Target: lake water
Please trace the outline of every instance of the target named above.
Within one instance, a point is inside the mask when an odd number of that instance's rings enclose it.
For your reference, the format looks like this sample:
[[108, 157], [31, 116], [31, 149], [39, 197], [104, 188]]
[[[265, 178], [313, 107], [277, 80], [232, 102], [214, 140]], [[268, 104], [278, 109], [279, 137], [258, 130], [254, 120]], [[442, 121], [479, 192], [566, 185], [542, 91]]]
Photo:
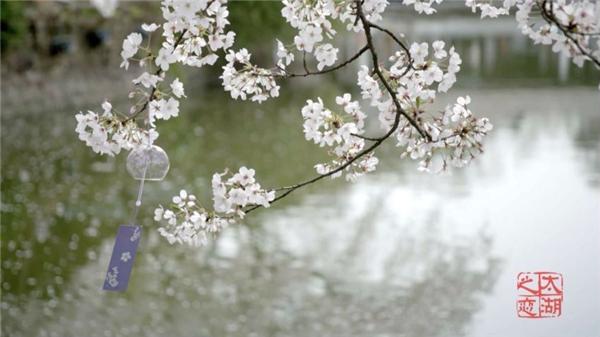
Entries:
[[[42, 113], [2, 110], [2, 333], [8, 336], [515, 336], [600, 336], [600, 153], [600, 95], [591, 68], [567, 70], [567, 75], [544, 69], [523, 75], [519, 69], [529, 69], [545, 51], [530, 47], [529, 62], [502, 70], [503, 59], [488, 65], [477, 48], [485, 51], [486, 39], [465, 37], [456, 41], [465, 51], [465, 85], [442, 98], [438, 107], [460, 95], [471, 94], [474, 113], [489, 117], [496, 128], [485, 142], [486, 153], [467, 168], [437, 177], [417, 172], [415, 163], [400, 159], [398, 150], [390, 145], [378, 151], [382, 167], [353, 184], [329, 180], [300, 191], [270, 209], [251, 214], [243, 225], [231, 227], [206, 248], [171, 246], [157, 234], [151, 211], [183, 187], [208, 201], [211, 173], [244, 165], [254, 167], [263, 186], [287, 185], [313, 175], [312, 166], [326, 156], [302, 138], [300, 109], [304, 100], [319, 95], [330, 101], [345, 85], [326, 80], [312, 89], [302, 84], [284, 88], [282, 98], [259, 105], [230, 101], [222, 91], [189, 90], [187, 95], [199, 98], [185, 101], [180, 118], [162, 124], [159, 144], [170, 154], [171, 170], [165, 181], [148, 183], [140, 215], [144, 233], [128, 291], [124, 293], [109, 293], [101, 290], [117, 227], [128, 219], [138, 185], [126, 174], [123, 154], [115, 159], [97, 157], [76, 138], [73, 113], [95, 106], [61, 107]], [[559, 271], [565, 279], [562, 317], [533, 320], [516, 318], [516, 277], [520, 271]], [[492, 42], [517, 59], [519, 46], [503, 35]], [[549, 70], [560, 60], [546, 56]]]

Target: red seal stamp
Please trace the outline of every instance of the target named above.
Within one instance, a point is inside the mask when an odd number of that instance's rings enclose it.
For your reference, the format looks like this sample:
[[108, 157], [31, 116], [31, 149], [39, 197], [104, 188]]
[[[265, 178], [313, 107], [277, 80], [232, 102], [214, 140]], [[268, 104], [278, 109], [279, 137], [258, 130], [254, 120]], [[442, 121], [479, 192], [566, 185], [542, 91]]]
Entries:
[[517, 286], [518, 296], [516, 305], [518, 317], [525, 318], [544, 318], [557, 317], [561, 316], [562, 311], [563, 293], [563, 278], [562, 274], [553, 272], [522, 272], [517, 275]]

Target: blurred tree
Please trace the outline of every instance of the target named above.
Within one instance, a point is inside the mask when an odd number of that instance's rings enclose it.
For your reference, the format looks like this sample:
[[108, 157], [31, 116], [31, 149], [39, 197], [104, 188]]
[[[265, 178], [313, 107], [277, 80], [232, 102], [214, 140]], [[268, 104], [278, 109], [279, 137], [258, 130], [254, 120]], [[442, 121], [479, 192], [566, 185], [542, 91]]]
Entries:
[[0, 20], [1, 32], [0, 37], [2, 50], [5, 52], [6, 48], [13, 46], [24, 37], [27, 29], [27, 20], [24, 14], [24, 8], [23, 3], [14, 1], [2, 1], [0, 4]]

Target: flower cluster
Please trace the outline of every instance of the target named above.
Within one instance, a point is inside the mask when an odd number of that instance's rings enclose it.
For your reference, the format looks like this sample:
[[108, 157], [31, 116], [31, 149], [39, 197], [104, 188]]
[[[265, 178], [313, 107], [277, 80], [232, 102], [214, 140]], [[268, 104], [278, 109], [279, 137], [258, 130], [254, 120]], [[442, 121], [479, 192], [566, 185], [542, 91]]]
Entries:
[[294, 38], [294, 44], [287, 46], [277, 39], [277, 58], [276, 67], [272, 69], [262, 68], [252, 64], [250, 60], [251, 55], [245, 48], [238, 51], [229, 51], [226, 57], [227, 63], [223, 68], [223, 72], [220, 77], [225, 91], [229, 91], [232, 98], [245, 100], [249, 98], [260, 103], [269, 98], [279, 96], [279, 87], [274, 78], [285, 76], [287, 67], [295, 60], [294, 54], [290, 51], [290, 47], [295, 46], [297, 50], [307, 53], [313, 53], [318, 62], [317, 68], [321, 70], [326, 66], [332, 66], [337, 59], [338, 49], [333, 47], [330, 43], [322, 43], [324, 34], [331, 38], [335, 33], [328, 18], [332, 15], [335, 7], [333, 1], [314, 1], [311, 5], [303, 1], [291, 0], [284, 0], [282, 14], [291, 25], [300, 31]]
[[292, 27], [298, 30], [298, 34], [294, 38], [294, 44], [299, 51], [310, 53], [315, 49], [315, 45], [322, 41], [324, 33], [329, 39], [337, 33], [332, 27], [330, 19], [336, 12], [334, 1], [330, 0], [303, 1], [301, 0], [283, 0], [283, 7], [281, 14]]
[[[503, 0], [499, 6], [488, 0], [465, 0], [465, 5], [475, 12], [479, 11], [482, 18], [495, 18], [502, 15], [508, 15], [512, 9], [516, 12], [515, 16], [519, 27], [524, 34], [533, 40], [535, 44], [552, 45], [552, 50], [572, 59], [574, 63], [581, 67], [585, 61], [595, 58], [597, 66], [600, 61], [600, 2], [588, 0], [549, 0], [545, 1], [527, 0]], [[414, 5], [415, 10], [420, 13], [431, 14], [436, 12], [432, 5], [440, 3], [444, 0], [403, 0], [403, 5]]]
[[[225, 91], [229, 91], [232, 98], [245, 100], [249, 97], [254, 101], [261, 103], [270, 97], [277, 97], [279, 94], [279, 86], [274, 79], [275, 73], [281, 73], [280, 71], [261, 68], [251, 64], [250, 61], [251, 54], [244, 48], [237, 52], [230, 50], [226, 57], [227, 63], [223, 68], [223, 72], [220, 77]], [[285, 58], [290, 58], [286, 53], [278, 63], [283, 63]]]
[[[362, 30], [362, 23], [357, 18], [357, 10], [355, 1], [351, 0], [336, 1], [332, 0], [317, 0], [313, 1], [295, 0], [283, 0], [284, 7], [281, 12], [283, 16], [290, 25], [298, 31], [294, 38], [294, 44], [297, 50], [308, 53], [313, 53], [318, 62], [319, 71], [325, 66], [331, 66], [337, 59], [338, 49], [325, 42], [325, 39], [332, 39], [336, 33], [331, 20], [337, 19], [343, 23], [347, 23], [347, 29], [357, 32]], [[361, 6], [364, 16], [371, 22], [376, 22], [382, 19], [382, 14], [388, 4], [388, 0], [364, 0]]]
[[[397, 140], [397, 145], [405, 149], [401, 156], [408, 156], [415, 160], [420, 160], [421, 169], [431, 172], [437, 172], [450, 166], [461, 167], [468, 163], [482, 148], [480, 140], [492, 129], [488, 119], [476, 119], [467, 107], [470, 99], [459, 98], [455, 107], [447, 109], [439, 115], [428, 113], [425, 108], [426, 104], [432, 103], [438, 92], [446, 92], [456, 82], [456, 73], [460, 70], [461, 58], [452, 47], [446, 51], [444, 41], [434, 41], [430, 46], [426, 43], [413, 43], [409, 49], [409, 54], [400, 51], [390, 58], [392, 64], [389, 69], [384, 69], [394, 90], [401, 109], [413, 120], [403, 117], [398, 122], [398, 126], [394, 134]], [[363, 98], [370, 100], [370, 104], [379, 110], [379, 120], [384, 131], [389, 131], [396, 121], [397, 108], [392, 99], [381, 87], [380, 83], [370, 74], [369, 68], [364, 65], [358, 73], [358, 82]], [[449, 154], [433, 156], [438, 153], [446, 153], [440, 149], [445, 149]], [[418, 130], [413, 123], [417, 123]]]
[[548, 2], [543, 10], [547, 13], [547, 20], [534, 22], [531, 17], [535, 1], [518, 1], [516, 19], [522, 32], [530, 38], [537, 44], [552, 45], [552, 50], [572, 59], [574, 63], [581, 67], [585, 61], [590, 60], [589, 55], [600, 61], [600, 3], [586, 0], [578, 1], [570, 1], [562, 0]]
[[206, 64], [213, 65], [218, 58], [216, 52], [221, 49], [226, 50], [233, 45], [235, 33], [231, 31], [225, 33], [225, 29], [229, 22], [227, 18], [229, 13], [226, 5], [226, 0], [199, 0], [195, 1], [185, 0], [163, 0], [162, 7], [163, 16], [166, 21], [162, 26], [164, 39], [154, 63], [164, 71], [168, 70], [170, 64], [177, 62], [194, 67], [200, 67]]
[[128, 35], [124, 40], [122, 44], [122, 48], [121, 55], [123, 61], [120, 66], [128, 69], [129, 65], [129, 61], [133, 56], [137, 54], [140, 47], [142, 43], [143, 39], [142, 35], [136, 32]]
[[[349, 31], [359, 32], [363, 30], [362, 22], [357, 19], [357, 10], [355, 2], [351, 0], [338, 3], [336, 7], [337, 11], [337, 16], [341, 22], [346, 22], [347, 24], [346, 28]], [[382, 20], [382, 14], [390, 3], [386, 0], [364, 0], [361, 6], [363, 14], [368, 21], [372, 23], [376, 23]]]
[[277, 58], [277, 67], [280, 69], [284, 69], [294, 61], [294, 54], [289, 50], [285, 46], [280, 40], [276, 40], [277, 44], [277, 54], [276, 52]]
[[205, 244], [209, 235], [218, 233], [226, 226], [234, 223], [243, 218], [245, 214], [244, 208], [259, 205], [263, 207], [268, 207], [275, 197], [275, 192], [264, 190], [255, 179], [255, 171], [242, 166], [238, 172], [225, 179], [227, 172], [214, 174], [212, 178], [213, 206], [213, 211], [209, 211], [200, 204], [195, 196], [188, 193], [184, 190], [172, 198], [172, 205], [167, 208], [161, 206], [155, 210], [155, 221], [161, 221], [166, 224], [159, 228], [159, 233], [171, 243], [183, 243], [196, 246]]
[[[581, 67], [585, 61], [594, 60], [596, 65], [600, 65], [600, 2], [589, 0], [548, 0], [544, 1], [528, 0], [503, 0], [498, 7], [494, 2], [487, 0], [465, 0], [465, 5], [475, 12], [479, 11], [482, 18], [495, 18], [502, 15], [508, 15], [513, 9], [516, 13], [515, 17], [522, 32], [537, 44], [552, 45], [552, 50], [572, 59], [574, 63]], [[403, 5], [414, 5], [415, 10], [420, 13], [431, 14], [436, 12], [432, 5], [439, 4], [444, 0], [403, 0]]]
[[[306, 105], [302, 108], [303, 124], [305, 138], [312, 141], [320, 146], [329, 148], [329, 153], [333, 158], [330, 163], [322, 163], [314, 166], [319, 174], [327, 174], [342, 165], [354, 159], [365, 148], [365, 140], [359, 136], [364, 134], [364, 128], [366, 115], [361, 111], [359, 103], [351, 100], [351, 95], [347, 93], [336, 98], [336, 103], [343, 109], [343, 113], [337, 113], [325, 108], [320, 97], [316, 101], [308, 100]], [[364, 173], [374, 171], [378, 162], [377, 158], [371, 153], [346, 167], [346, 179], [352, 181]], [[330, 176], [334, 178], [341, 176], [343, 172], [340, 170]]]
[[[337, 19], [342, 22], [348, 22], [347, 30], [362, 31], [362, 25], [357, 16], [357, 10], [355, 1], [351, 0], [336, 1], [332, 0], [317, 0], [313, 1], [293, 0], [283, 0], [282, 15], [291, 26], [297, 30], [293, 43], [286, 45], [277, 39], [277, 56], [276, 67], [269, 69], [259, 67], [250, 63], [250, 55], [246, 49], [242, 49], [238, 52], [230, 51], [226, 58], [228, 62], [223, 68], [222, 81], [225, 90], [230, 92], [232, 98], [245, 100], [249, 98], [260, 103], [269, 98], [279, 96], [279, 86], [274, 79], [278, 77], [284, 77], [288, 74], [286, 69], [295, 59], [292, 49], [302, 52], [303, 62], [306, 63], [305, 55], [313, 55], [317, 63], [317, 68], [320, 72], [327, 67], [333, 66], [337, 60], [339, 50], [327, 41], [333, 39], [336, 33], [331, 20]], [[365, 17], [374, 23], [382, 19], [381, 15], [388, 4], [388, 0], [365, 0], [361, 6]]]
[[[432, 43], [431, 54], [428, 43], [413, 43], [410, 47], [410, 56], [403, 52], [398, 52], [389, 58], [392, 63], [390, 69], [383, 69], [390, 78], [390, 82], [395, 87], [397, 97], [402, 109], [413, 115], [416, 120], [424, 113], [423, 104], [433, 102], [437, 92], [447, 92], [456, 81], [456, 74], [460, 69], [461, 59], [452, 46], [448, 51], [444, 49], [445, 45], [444, 41], [436, 41]], [[358, 84], [361, 89], [362, 98], [370, 100], [370, 105], [379, 109], [379, 118], [382, 128], [386, 131], [392, 127], [396, 113], [396, 108], [391, 97], [385, 94], [379, 83], [370, 73], [370, 69], [363, 65], [358, 73]], [[416, 130], [408, 125], [407, 134], [417, 136]]]
[[[377, 64], [374, 70], [363, 65], [358, 73], [358, 85], [363, 99], [379, 111], [378, 117], [385, 134], [377, 138], [364, 136], [366, 115], [349, 93], [336, 97], [337, 109], [327, 109], [320, 98], [308, 101], [302, 109], [304, 135], [307, 140], [327, 149], [331, 161], [314, 165], [319, 177], [291, 187], [275, 199], [275, 191], [263, 189], [256, 179], [254, 170], [242, 167], [235, 173], [217, 173], [212, 176], [212, 209], [204, 208], [194, 195], [183, 190], [173, 198], [171, 206], [155, 208], [155, 220], [161, 222], [160, 233], [171, 243], [201, 245], [228, 225], [243, 219], [247, 212], [258, 207], [267, 207], [296, 188], [329, 176], [335, 178], [344, 175], [349, 182], [375, 169], [379, 162], [372, 151], [388, 137], [394, 137], [403, 149], [401, 157], [407, 156], [418, 161], [421, 170], [437, 172], [449, 166], [462, 167], [482, 151], [482, 138], [493, 128], [487, 119], [474, 117], [469, 107], [470, 97], [459, 97], [455, 103], [439, 113], [426, 112], [426, 105], [432, 103], [438, 93], [447, 92], [455, 82], [462, 60], [452, 47], [447, 49], [444, 42], [414, 43], [408, 48], [396, 40], [403, 48], [389, 58], [389, 67]], [[376, 29], [389, 0], [283, 0], [282, 16], [297, 32], [292, 43], [287, 45], [276, 39], [276, 66], [270, 69], [255, 66], [250, 62], [251, 55], [246, 49], [230, 50], [236, 34], [226, 31], [228, 12], [225, 0], [163, 0], [161, 7], [165, 23], [142, 24], [143, 35], [139, 32], [129, 34], [122, 43], [121, 67], [128, 69], [131, 62], [138, 63], [142, 71], [133, 81], [134, 87], [128, 97], [136, 101], [127, 114], [118, 112], [107, 102], [103, 104], [103, 114], [90, 112], [77, 114], [77, 132], [82, 140], [96, 152], [111, 155], [143, 145], [150, 145], [157, 139], [156, 122], [179, 116], [180, 99], [186, 97], [182, 82], [178, 79], [168, 79], [167, 72], [174, 63], [198, 67], [215, 64], [219, 50], [224, 53], [226, 61], [221, 78], [224, 88], [233, 98], [260, 102], [279, 95], [280, 88], [275, 79], [279, 77], [306, 76], [334, 70], [339, 51], [331, 42], [335, 35], [334, 20], [343, 23], [349, 31], [361, 32], [367, 22]], [[565, 6], [551, 9], [560, 22], [555, 29], [583, 24], [582, 33], [591, 33], [598, 23], [589, 20], [591, 5], [570, 8], [566, 0], [554, 0]], [[404, 5], [413, 5], [418, 12], [430, 14], [436, 11], [431, 6], [443, 0], [404, 0]], [[503, 10], [488, 6], [478, 0], [467, 0], [467, 4], [488, 16], [504, 14]], [[505, 0], [504, 9], [519, 3], [520, 17], [527, 17], [533, 0]], [[295, 53], [301, 53], [305, 74], [293, 74], [286, 69], [297, 59]], [[156, 53], [151, 50], [150, 35], [161, 30], [162, 39]], [[557, 49], [573, 49], [571, 42], [560, 41], [565, 47], [557, 47], [559, 36], [549, 35]], [[319, 72], [310, 71], [305, 58], [308, 54], [314, 57]], [[538, 26], [529, 25], [528, 35], [544, 35], [542, 43], [547, 39]], [[581, 34], [581, 41], [586, 42], [591, 35]], [[367, 46], [375, 52], [370, 42]]]
[[80, 139], [95, 152], [101, 154], [106, 154], [110, 156], [120, 153], [121, 149], [129, 150], [142, 145], [152, 144], [158, 136], [155, 130], [146, 130], [139, 128], [137, 124], [132, 120], [128, 120], [122, 121], [117, 115], [113, 114], [112, 105], [108, 102], [104, 102], [102, 105], [104, 111], [101, 115], [89, 110], [86, 114], [82, 112], [76, 115], [77, 125], [75, 130], [78, 134]]
[[[160, 86], [165, 80], [165, 73], [173, 63], [179, 62], [186, 65], [199, 67], [205, 64], [213, 64], [217, 59], [216, 52], [221, 49], [226, 50], [233, 44], [235, 33], [225, 32], [225, 28], [229, 23], [227, 19], [228, 13], [225, 0], [202, 0], [198, 1], [180, 0], [162, 0], [162, 12], [165, 22], [160, 26], [155, 23], [143, 24], [141, 28], [146, 36], [162, 28], [163, 40], [156, 55], [151, 51], [150, 38], [144, 45], [144, 36], [138, 32], [129, 34], [123, 41], [121, 55], [122, 60], [121, 67], [128, 69], [131, 61], [137, 61], [142, 68], [154, 67], [153, 71], [145, 70], [133, 80], [134, 90], [129, 93], [129, 97], [137, 102], [129, 110], [129, 114], [112, 114], [112, 107], [101, 116], [91, 111], [86, 114], [81, 113], [76, 116], [78, 122], [77, 131], [81, 139], [96, 152], [111, 155], [118, 154], [122, 149], [130, 150], [141, 144], [150, 145], [158, 136], [155, 126], [155, 120], [166, 120], [179, 115], [179, 100], [185, 96], [182, 82], [176, 77], [167, 88]], [[144, 117], [142, 125], [138, 125], [137, 117]], [[140, 115], [147, 110], [147, 116]]]
[[483, 152], [482, 139], [494, 128], [487, 118], [475, 118], [468, 106], [471, 101], [470, 96], [458, 97], [456, 103], [447, 106], [441, 116], [436, 116], [430, 121], [426, 122], [424, 126], [431, 138], [429, 142], [422, 141], [409, 145], [414, 148], [407, 147], [405, 154], [410, 154], [412, 159], [420, 159], [419, 169], [424, 171], [437, 173], [443, 171], [449, 166], [460, 168], [466, 165], [479, 154]]
[[328, 44], [322, 44], [315, 48], [315, 57], [318, 61], [317, 68], [318, 70], [322, 70], [326, 66], [332, 66], [337, 59], [337, 55], [338, 49], [333, 47], [331, 44], [327, 43]]

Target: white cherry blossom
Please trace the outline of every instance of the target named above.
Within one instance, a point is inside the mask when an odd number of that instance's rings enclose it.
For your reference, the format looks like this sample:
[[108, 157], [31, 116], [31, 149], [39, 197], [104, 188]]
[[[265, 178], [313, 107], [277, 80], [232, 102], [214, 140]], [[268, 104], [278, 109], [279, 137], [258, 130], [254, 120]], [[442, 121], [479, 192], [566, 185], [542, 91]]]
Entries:
[[146, 88], [151, 88], [156, 87], [156, 86], [158, 82], [163, 80], [163, 78], [162, 77], [144, 72], [137, 78], [132, 81], [135, 84], [140, 84]]
[[182, 82], [181, 83], [177, 77], [171, 84], [170, 86], [173, 93], [173, 95], [174, 95], [178, 98], [186, 97], [184, 90], [184, 88]]
[[163, 223], [158, 232], [171, 243], [183, 243], [197, 246], [205, 244], [209, 236], [214, 235], [230, 224], [236, 223], [244, 217], [246, 208], [259, 205], [263, 207], [268, 207], [275, 197], [275, 192], [265, 190], [256, 182], [253, 169], [241, 167], [238, 172], [227, 179], [227, 173], [217, 173], [212, 176], [213, 204], [213, 210], [206, 209], [200, 205], [194, 195], [182, 190], [172, 198], [173, 205], [166, 209], [160, 205], [154, 212], [154, 220]]
[[230, 50], [226, 57], [227, 63], [223, 68], [224, 71], [220, 77], [222, 81], [225, 91], [229, 91], [232, 98], [245, 100], [248, 98], [259, 103], [264, 101], [270, 97], [275, 97], [279, 96], [279, 86], [275, 81], [274, 74], [282, 74], [280, 69], [273, 71], [255, 66], [250, 63], [251, 54], [244, 48], [237, 52]]
[[336, 62], [337, 58], [338, 49], [333, 47], [331, 44], [327, 43], [327, 44], [320, 45], [316, 48], [315, 52], [315, 56], [318, 62], [317, 66], [318, 70], [322, 70], [326, 66], [332, 66]]
[[139, 33], [130, 33], [127, 37], [123, 42], [122, 47], [121, 56], [123, 60], [120, 67], [128, 68], [129, 64], [129, 59], [133, 57], [137, 53], [140, 46], [142, 42], [142, 35]]
[[[327, 174], [348, 161], [353, 159], [364, 149], [365, 141], [358, 136], [364, 133], [364, 129], [366, 114], [361, 111], [358, 101], [351, 101], [351, 95], [347, 93], [336, 98], [336, 103], [342, 108], [343, 112], [335, 112], [325, 108], [322, 99], [318, 97], [316, 101], [308, 100], [301, 112], [304, 120], [304, 132], [306, 140], [311, 140], [321, 147], [329, 147], [328, 153], [333, 157], [331, 163], [322, 163], [314, 166], [318, 174]], [[352, 181], [364, 173], [373, 171], [378, 161], [371, 153], [357, 161], [345, 169], [347, 180]], [[340, 171], [331, 175], [333, 179], [340, 176], [344, 172]]]
[[[279, 96], [279, 80], [300, 76], [305, 77], [337, 70], [336, 27], [342, 26], [371, 43], [369, 31], [384, 30], [397, 46], [387, 63], [381, 60], [359, 68], [357, 75], [360, 102], [347, 93], [336, 96], [334, 108], [328, 108], [322, 98], [308, 99], [301, 110], [304, 137], [329, 154], [329, 160], [313, 165], [318, 175], [304, 183], [273, 190], [264, 189], [258, 182], [256, 170], [242, 166], [236, 172], [214, 173], [211, 180], [212, 204], [210, 209], [185, 190], [178, 191], [169, 206], [155, 208], [154, 219], [160, 223], [159, 233], [171, 243], [202, 245], [228, 225], [240, 222], [249, 212], [259, 207], [267, 207], [297, 188], [326, 177], [336, 178], [344, 175], [348, 182], [375, 170], [379, 162], [374, 149], [389, 138], [396, 142], [399, 157], [415, 160], [419, 170], [436, 173], [454, 167], [463, 167], [483, 152], [483, 141], [493, 128], [488, 118], [476, 117], [470, 108], [471, 97], [463, 95], [440, 111], [431, 108], [436, 99], [450, 90], [456, 81], [463, 61], [454, 48], [443, 41], [426, 42], [418, 41], [403, 42], [405, 35], [386, 31], [377, 25], [389, 4], [388, 0], [283, 0], [282, 16], [294, 30], [294, 38], [286, 42], [275, 39], [274, 63], [263, 67], [251, 63], [252, 55], [247, 49], [231, 50], [236, 33], [227, 30], [229, 13], [226, 0], [163, 0], [160, 5], [164, 22], [142, 24], [142, 30], [161, 39], [154, 48], [149, 42], [144, 47], [142, 34], [130, 33], [123, 42], [121, 66], [127, 69], [131, 60], [140, 64], [141, 74], [133, 80], [133, 89], [128, 95], [135, 103], [129, 107], [129, 114], [122, 114], [108, 102], [102, 103], [102, 113], [90, 112], [76, 114], [76, 131], [80, 139], [95, 152], [112, 156], [144, 144], [152, 144], [158, 137], [157, 122], [179, 116], [180, 100], [186, 97], [183, 83], [168, 73], [174, 63], [195, 67], [215, 64], [222, 55], [226, 59], [221, 78], [224, 89], [232, 98], [260, 102]], [[600, 4], [589, 0], [505, 0], [501, 3], [484, 0], [466, 0], [464, 4], [485, 18], [514, 13], [520, 30], [535, 43], [551, 46], [553, 51], [568, 57], [578, 66], [599, 60]], [[418, 13], [433, 14], [442, 0], [403, 0], [403, 5], [412, 6]], [[366, 136], [367, 110], [373, 110], [373, 121], [378, 120], [381, 128], [371, 136]], [[377, 47], [369, 43], [360, 51], [371, 50], [365, 55], [378, 53]], [[302, 63], [303, 73], [294, 72], [301, 67], [293, 62]], [[356, 60], [358, 54], [339, 65]]]
[[166, 99], [154, 100], [149, 103], [150, 117], [150, 122], [153, 126], [155, 120], [159, 119], [166, 120], [170, 119], [172, 117], [177, 117], [179, 112], [179, 101], [173, 98]]
[[284, 69], [294, 61], [294, 54], [289, 51], [280, 40], [276, 40], [277, 44], [277, 54], [276, 54], [278, 59], [277, 64], [279, 68]]
[[147, 24], [145, 23], [141, 25], [141, 27], [144, 31], [149, 32], [153, 32], [159, 28], [160, 26], [155, 23], [153, 23]]

